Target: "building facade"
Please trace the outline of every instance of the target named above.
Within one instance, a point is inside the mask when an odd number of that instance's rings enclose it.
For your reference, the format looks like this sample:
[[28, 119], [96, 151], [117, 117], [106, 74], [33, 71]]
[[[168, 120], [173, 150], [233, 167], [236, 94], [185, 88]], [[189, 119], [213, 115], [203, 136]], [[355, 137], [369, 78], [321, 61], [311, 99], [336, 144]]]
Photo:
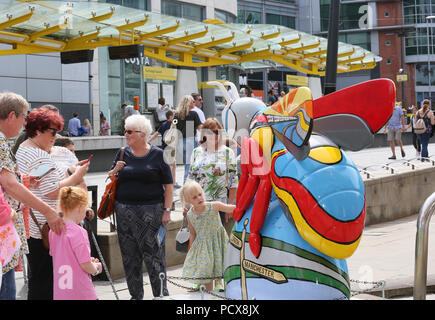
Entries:
[[[431, 97], [433, 106], [435, 99], [435, 93], [431, 90], [435, 83], [435, 68], [431, 66], [435, 61], [434, 49], [435, 25], [435, 19], [426, 19], [435, 15], [435, 4], [434, 0], [370, 1], [342, 0], [340, 8], [340, 41], [361, 46], [384, 58], [376, 68], [369, 72], [360, 72], [360, 75], [351, 73], [338, 76], [338, 88], [345, 87], [351, 84], [359, 82], [365, 78], [375, 78], [379, 77], [392, 79], [396, 85], [397, 101], [403, 101], [403, 106], [420, 105], [423, 99]], [[313, 27], [313, 33], [327, 36], [330, 0], [315, 0], [311, 2], [315, 8], [319, 8], [320, 20], [314, 20]]]
[[[207, 116], [218, 116], [216, 106], [222, 102], [216, 89], [205, 88], [202, 84], [209, 80], [229, 80], [241, 87], [250, 86], [256, 96], [265, 99], [269, 89], [274, 89], [275, 94], [292, 89], [294, 85], [288, 75], [301, 75], [291, 69], [266, 61], [248, 64], [242, 68], [240, 64], [192, 69], [177, 67], [143, 56], [138, 58], [110, 61], [107, 47], [95, 49], [93, 62], [68, 65], [61, 65], [58, 53], [35, 54], [11, 56], [0, 56], [0, 86], [2, 90], [10, 90], [22, 94], [34, 108], [47, 103], [58, 106], [67, 123], [73, 112], [78, 112], [81, 120], [90, 119], [97, 134], [100, 121], [100, 113], [104, 114], [112, 126], [112, 134], [119, 134], [122, 114], [121, 103], [133, 104], [134, 97], [138, 97], [142, 112], [151, 117], [159, 97], [164, 97], [170, 105], [176, 107], [181, 89], [177, 87], [180, 72], [189, 72], [192, 76], [191, 86], [183, 94], [199, 90], [205, 100], [204, 107]], [[431, 95], [435, 102], [435, 69], [434, 45], [435, 41], [435, 19], [426, 19], [435, 15], [435, 0], [370, 1], [352, 0], [341, 0], [340, 11], [339, 40], [365, 48], [382, 57], [382, 61], [374, 69], [337, 74], [337, 90], [373, 78], [385, 77], [394, 80], [397, 88], [397, 98], [406, 106], [419, 103]], [[327, 38], [328, 32], [330, 0], [184, 0], [93, 0], [199, 21], [217, 19], [229, 23], [252, 24], [277, 24]]]

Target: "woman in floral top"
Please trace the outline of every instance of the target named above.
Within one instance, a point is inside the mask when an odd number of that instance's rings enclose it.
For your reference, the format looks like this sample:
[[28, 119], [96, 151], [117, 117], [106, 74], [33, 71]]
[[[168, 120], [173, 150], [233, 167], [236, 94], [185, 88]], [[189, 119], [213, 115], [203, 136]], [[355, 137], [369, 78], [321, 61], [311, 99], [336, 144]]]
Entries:
[[[191, 158], [189, 173], [189, 178], [198, 182], [202, 187], [205, 193], [206, 201], [219, 201], [231, 204], [234, 202], [238, 185], [238, 179], [236, 165], [236, 159], [233, 150], [224, 145], [222, 137], [223, 127], [216, 118], [209, 118], [203, 124], [201, 129], [200, 146], [194, 149]], [[230, 215], [221, 213], [221, 220], [223, 224], [229, 219]]]
[[[23, 218], [20, 209], [20, 202], [41, 212], [44, 214], [52, 230], [59, 234], [63, 228], [63, 219], [58, 215], [56, 211], [39, 199], [29, 190], [20, 183], [20, 177], [15, 160], [7, 140], [17, 136], [24, 123], [28, 108], [28, 103], [23, 97], [17, 94], [9, 92], [0, 93], [0, 184], [4, 192], [5, 197], [11, 208], [18, 213], [14, 224], [22, 244], [9, 263], [3, 266], [2, 271], [2, 284], [0, 290], [0, 300], [14, 300], [16, 296], [15, 276], [14, 269], [18, 264], [20, 256], [29, 252]], [[34, 185], [35, 181], [31, 179], [31, 184]]]

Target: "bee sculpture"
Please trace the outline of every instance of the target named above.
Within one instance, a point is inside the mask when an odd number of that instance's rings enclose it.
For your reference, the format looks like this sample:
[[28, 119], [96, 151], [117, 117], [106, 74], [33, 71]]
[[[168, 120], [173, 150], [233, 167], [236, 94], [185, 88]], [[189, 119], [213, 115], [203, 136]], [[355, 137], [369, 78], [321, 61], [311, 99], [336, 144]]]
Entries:
[[376, 132], [387, 122], [393, 111], [395, 100], [395, 87], [393, 81], [386, 79], [378, 79], [359, 84], [313, 100], [310, 89], [303, 86], [293, 90], [271, 106], [267, 107], [261, 101], [254, 98], [239, 98], [233, 83], [224, 83], [232, 88], [234, 100], [228, 95], [222, 84], [212, 81], [208, 83], [220, 87], [229, 102], [222, 113], [222, 122], [230, 138], [236, 139], [241, 146], [241, 174], [233, 216], [235, 223], [225, 257], [225, 272], [226, 296], [235, 299], [348, 299], [350, 295], [349, 275], [345, 259], [352, 255], [360, 242], [365, 220], [365, 194], [363, 181], [357, 168], [342, 149], [359, 150], [370, 145]]

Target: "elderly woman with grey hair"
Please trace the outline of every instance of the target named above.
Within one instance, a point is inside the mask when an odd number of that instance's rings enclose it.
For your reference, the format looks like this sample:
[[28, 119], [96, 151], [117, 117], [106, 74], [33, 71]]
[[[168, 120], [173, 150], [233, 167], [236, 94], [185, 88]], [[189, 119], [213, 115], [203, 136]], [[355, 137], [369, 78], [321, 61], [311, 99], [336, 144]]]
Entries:
[[[109, 172], [109, 178], [118, 175], [118, 185], [115, 200], [115, 209], [119, 242], [128, 288], [132, 299], [137, 300], [143, 299], [144, 293], [143, 288], [142, 261], [144, 261], [148, 271], [154, 297], [160, 296], [161, 283], [159, 277], [160, 272], [166, 273], [165, 250], [164, 240], [161, 244], [157, 242], [157, 234], [161, 225], [165, 227], [170, 220], [170, 215], [173, 197], [173, 180], [170, 166], [164, 161], [163, 152], [160, 148], [150, 145], [147, 140], [151, 133], [152, 128], [149, 120], [142, 115], [132, 115], [125, 120], [125, 134], [127, 145], [124, 149], [123, 161], [120, 160], [121, 150], [117, 153], [112, 168]], [[165, 282], [163, 288], [163, 295], [169, 295]]]

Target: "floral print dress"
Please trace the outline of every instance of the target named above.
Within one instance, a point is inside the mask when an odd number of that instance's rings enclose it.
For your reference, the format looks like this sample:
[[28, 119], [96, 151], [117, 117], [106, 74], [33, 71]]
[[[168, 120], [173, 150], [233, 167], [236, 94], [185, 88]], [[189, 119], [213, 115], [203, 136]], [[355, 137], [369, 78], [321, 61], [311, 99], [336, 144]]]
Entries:
[[204, 147], [200, 146], [194, 149], [192, 154], [189, 171], [189, 178], [199, 183], [204, 190], [206, 201], [219, 201], [227, 203], [227, 193], [229, 188], [238, 188], [238, 181], [236, 159], [233, 150], [227, 147], [222, 145], [215, 151], [206, 151]]
[[191, 282], [197, 284], [204, 284], [210, 282], [211, 279], [218, 279], [223, 278], [224, 262], [224, 257], [226, 248], [228, 241], [228, 236], [220, 220], [219, 214], [215, 212], [212, 203], [207, 203], [205, 210], [200, 214], [194, 214], [190, 208], [187, 216], [196, 233], [196, 237], [192, 244], [184, 262], [182, 274], [183, 278], [187, 279]]

